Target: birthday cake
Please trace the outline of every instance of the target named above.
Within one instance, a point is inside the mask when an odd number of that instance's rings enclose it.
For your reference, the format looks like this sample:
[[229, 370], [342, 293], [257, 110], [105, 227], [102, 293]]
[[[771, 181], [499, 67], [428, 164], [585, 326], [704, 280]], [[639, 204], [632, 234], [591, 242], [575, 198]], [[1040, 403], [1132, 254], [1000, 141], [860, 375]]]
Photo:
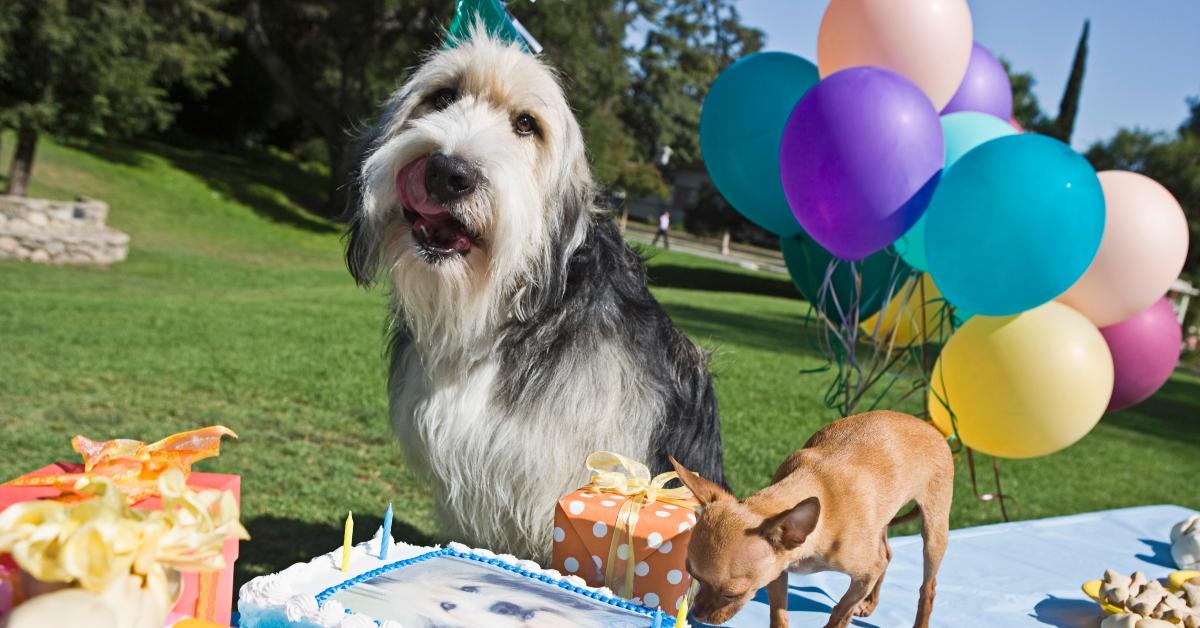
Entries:
[[380, 559], [382, 532], [370, 541], [353, 546], [344, 571], [342, 549], [247, 582], [240, 590], [238, 604], [241, 628], [261, 628], [285, 626], [367, 628], [509, 626], [593, 628], [674, 628], [675, 620], [662, 611], [649, 609], [612, 595], [609, 589], [587, 587], [582, 579], [541, 568], [538, 564], [453, 543], [445, 547], [423, 547], [393, 542], [389, 537], [386, 559]]

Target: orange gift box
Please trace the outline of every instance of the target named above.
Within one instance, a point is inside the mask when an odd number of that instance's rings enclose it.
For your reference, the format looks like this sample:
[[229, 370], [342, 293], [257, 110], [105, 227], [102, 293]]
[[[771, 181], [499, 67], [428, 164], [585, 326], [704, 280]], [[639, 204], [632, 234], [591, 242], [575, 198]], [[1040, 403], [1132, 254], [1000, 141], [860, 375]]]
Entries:
[[[675, 477], [675, 473], [663, 474], [651, 480], [645, 466], [607, 452], [598, 452], [589, 457], [589, 468], [593, 468], [593, 482], [561, 498], [557, 504], [554, 518], [552, 567], [562, 573], [581, 577], [591, 586], [607, 586], [621, 597], [640, 598], [644, 606], [674, 613], [686, 596], [692, 580], [686, 569], [687, 548], [699, 504], [686, 488], [664, 489], [662, 484]], [[631, 482], [606, 483], [597, 479], [593, 458], [599, 454], [615, 456], [622, 466], [640, 467], [642, 479]], [[632, 549], [628, 541], [632, 527]], [[674, 493], [665, 497], [659, 493]]]
[[[181, 614], [210, 621], [222, 625], [229, 625], [232, 613], [234, 574], [234, 565], [239, 555], [239, 541], [235, 538], [226, 539], [223, 549], [225, 564], [223, 571], [207, 573], [184, 572], [181, 598], [172, 610]], [[54, 486], [10, 486], [0, 485], [0, 512], [17, 503], [33, 500], [59, 497], [64, 493]], [[197, 489], [213, 489], [230, 491], [240, 504], [240, 477], [236, 475], [191, 472], [187, 478], [187, 486]], [[83, 472], [83, 465], [64, 462], [58, 462], [21, 476], [26, 478], [67, 474]], [[161, 498], [150, 497], [133, 504], [134, 508], [148, 510], [161, 509]]]

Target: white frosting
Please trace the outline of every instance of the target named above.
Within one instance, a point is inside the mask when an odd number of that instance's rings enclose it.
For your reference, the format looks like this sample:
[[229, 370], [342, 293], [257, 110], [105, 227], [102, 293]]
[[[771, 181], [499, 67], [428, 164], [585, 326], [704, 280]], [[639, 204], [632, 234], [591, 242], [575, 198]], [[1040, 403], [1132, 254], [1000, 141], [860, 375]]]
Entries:
[[[346, 572], [341, 571], [342, 548], [317, 557], [306, 563], [297, 563], [279, 572], [258, 577], [246, 582], [239, 591], [238, 608], [242, 618], [242, 625], [252, 627], [273, 622], [277, 625], [282, 616], [289, 624], [310, 628], [403, 628], [398, 622], [386, 621], [376, 624], [374, 619], [361, 613], [349, 612], [337, 600], [329, 599], [319, 606], [315, 597], [323, 591], [356, 576], [384, 565], [435, 551], [440, 548], [416, 546], [395, 542], [389, 537], [390, 548], [386, 564], [378, 558], [382, 529], [372, 539], [351, 548], [350, 567]], [[579, 576], [563, 575], [555, 570], [543, 568], [533, 561], [521, 560], [511, 555], [497, 555], [485, 549], [473, 549], [458, 543], [451, 543], [447, 546], [452, 550], [502, 562], [536, 575], [541, 575], [610, 597], [614, 595], [610, 589], [590, 587]]]

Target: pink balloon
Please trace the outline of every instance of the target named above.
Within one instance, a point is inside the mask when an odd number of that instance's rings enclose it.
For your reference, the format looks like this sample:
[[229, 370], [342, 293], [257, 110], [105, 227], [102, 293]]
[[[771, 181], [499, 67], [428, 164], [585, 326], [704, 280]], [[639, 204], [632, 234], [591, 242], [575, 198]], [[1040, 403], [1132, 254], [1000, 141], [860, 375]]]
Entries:
[[1096, 256], [1086, 273], [1058, 299], [1084, 314], [1099, 327], [1111, 325], [1143, 311], [1166, 293], [1183, 268], [1188, 249], [1189, 231], [1183, 209], [1166, 188], [1144, 175], [1123, 171], [1105, 171], [1097, 174], [1105, 196], [1106, 210], [1104, 235]]
[[1019, 133], [1025, 133], [1026, 131], [1024, 127], [1013, 117], [1008, 123]]
[[1112, 411], [1130, 407], [1150, 397], [1166, 383], [1178, 362], [1181, 350], [1182, 328], [1168, 299], [1161, 298], [1147, 309], [1120, 323], [1099, 329], [1109, 346], [1114, 365], [1114, 388], [1108, 410]]
[[818, 69], [822, 78], [844, 69], [857, 66], [876, 66], [892, 70], [906, 77], [923, 90], [939, 111], [949, 103], [962, 81], [967, 69], [973, 49], [973, 27], [967, 0], [832, 0], [823, 17], [818, 36]]

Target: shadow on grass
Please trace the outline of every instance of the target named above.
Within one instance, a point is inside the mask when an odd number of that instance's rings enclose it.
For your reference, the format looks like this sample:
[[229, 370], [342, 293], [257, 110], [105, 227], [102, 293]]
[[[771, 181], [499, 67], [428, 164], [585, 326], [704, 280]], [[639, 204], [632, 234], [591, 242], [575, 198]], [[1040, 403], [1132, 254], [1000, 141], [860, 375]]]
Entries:
[[157, 155], [176, 167], [200, 179], [211, 189], [243, 204], [266, 219], [317, 233], [332, 233], [340, 231], [340, 226], [319, 216], [319, 211], [323, 203], [324, 183], [320, 177], [304, 171], [296, 164], [262, 153], [257, 153], [226, 146], [202, 146], [184, 139], [179, 139], [170, 144], [155, 142], [141, 142], [134, 144], [105, 143], [86, 146], [87, 151], [108, 161], [133, 166], [145, 166], [148, 161], [146, 153]]
[[1107, 424], [1151, 435], [1173, 441], [1179, 441], [1194, 445], [1200, 445], [1200, 383], [1194, 379], [1175, 376], [1165, 386], [1149, 399], [1131, 408], [1107, 415], [1102, 419]]
[[732, 292], [799, 299], [799, 295], [793, 284], [786, 277], [776, 279], [711, 268], [696, 268], [667, 264], [648, 266], [647, 270], [649, 286], [721, 292]]
[[734, 344], [767, 351], [792, 350], [819, 356], [817, 337], [818, 328], [800, 316], [768, 316], [750, 313], [739, 313], [680, 304], [664, 304], [665, 309], [674, 322], [687, 334], [695, 338], [710, 340], [719, 344]]
[[[252, 539], [241, 544], [239, 559], [235, 568], [235, 590], [247, 581], [260, 575], [277, 572], [297, 562], [305, 562], [340, 547], [343, 531], [342, 526], [331, 523], [317, 523], [266, 515], [243, 521]], [[393, 540], [418, 545], [429, 545], [435, 541], [406, 523], [394, 521], [392, 531]], [[356, 541], [361, 542], [373, 536], [382, 523], [381, 518], [367, 515], [355, 515]]]

